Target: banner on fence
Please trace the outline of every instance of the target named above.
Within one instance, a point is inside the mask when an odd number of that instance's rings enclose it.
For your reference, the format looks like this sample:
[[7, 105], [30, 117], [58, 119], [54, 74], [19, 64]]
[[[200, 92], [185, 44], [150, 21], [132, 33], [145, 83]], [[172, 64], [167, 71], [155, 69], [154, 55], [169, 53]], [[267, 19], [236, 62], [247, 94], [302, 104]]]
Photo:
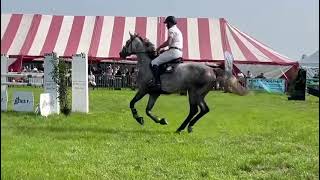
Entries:
[[261, 90], [266, 91], [272, 93], [284, 93], [285, 91], [285, 80], [283, 79], [247, 79], [247, 87], [252, 90]]
[[40, 94], [40, 111], [41, 115], [46, 117], [51, 114], [54, 113], [54, 100], [51, 94], [49, 93], [44, 93]]
[[88, 85], [88, 61], [86, 55], [83, 53], [79, 54], [77, 54], [72, 57], [72, 112], [83, 112], [88, 113], [89, 111], [89, 106]]
[[14, 111], [25, 112], [33, 112], [34, 103], [34, 99], [33, 92], [19, 91], [14, 91], [13, 100], [13, 109]]
[[319, 86], [319, 79], [317, 78], [309, 78], [311, 79], [306, 79], [306, 85], [309, 86]]
[[1, 111], [7, 111], [8, 97], [7, 90], [7, 86], [5, 85], [1, 85]]

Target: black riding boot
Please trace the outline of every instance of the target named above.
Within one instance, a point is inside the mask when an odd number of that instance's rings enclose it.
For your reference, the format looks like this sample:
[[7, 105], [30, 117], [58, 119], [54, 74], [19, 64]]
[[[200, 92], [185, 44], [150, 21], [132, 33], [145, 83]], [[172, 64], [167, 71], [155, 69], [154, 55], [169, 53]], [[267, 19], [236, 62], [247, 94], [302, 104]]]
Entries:
[[160, 79], [160, 73], [159, 66], [155, 65], [153, 65], [152, 68], [152, 70], [154, 78], [154, 86], [157, 88], [161, 88]]

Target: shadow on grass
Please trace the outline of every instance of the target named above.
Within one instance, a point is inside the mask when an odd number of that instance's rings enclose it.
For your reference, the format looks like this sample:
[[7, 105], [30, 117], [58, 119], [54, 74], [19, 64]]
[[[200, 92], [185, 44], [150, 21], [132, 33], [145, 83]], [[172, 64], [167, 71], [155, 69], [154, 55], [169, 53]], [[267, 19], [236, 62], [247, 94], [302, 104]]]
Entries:
[[36, 112], [21, 112], [13, 111], [12, 109], [8, 109], [10, 110], [3, 112], [2, 110], [1, 113], [2, 114], [12, 117], [22, 117], [20, 116], [25, 115], [37, 117], [38, 116], [34, 113]]
[[16, 130], [21, 133], [24, 134], [28, 134], [30, 135], [35, 134], [35, 135], [39, 133], [41, 134], [50, 133], [54, 133], [58, 135], [65, 134], [76, 134], [80, 133], [81, 135], [89, 133], [108, 134], [143, 134], [150, 135], [169, 134], [173, 134], [173, 132], [171, 131], [152, 130], [140, 129], [131, 129], [109, 128], [89, 127], [66, 127], [38, 126], [30, 126], [21, 125], [17, 126], [2, 126], [2, 129], [7, 129]]

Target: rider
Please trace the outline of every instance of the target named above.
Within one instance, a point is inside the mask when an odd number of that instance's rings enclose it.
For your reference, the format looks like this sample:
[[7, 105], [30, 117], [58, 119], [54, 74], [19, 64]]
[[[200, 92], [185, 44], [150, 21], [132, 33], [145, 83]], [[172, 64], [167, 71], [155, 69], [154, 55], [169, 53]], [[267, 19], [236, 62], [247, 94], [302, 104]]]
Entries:
[[161, 54], [151, 62], [153, 74], [155, 79], [155, 83], [154, 84], [157, 88], [161, 88], [160, 81], [159, 66], [162, 64], [166, 63], [174, 59], [181, 58], [183, 53], [182, 54], [183, 42], [183, 37], [181, 32], [176, 25], [177, 24], [176, 19], [174, 16], [169, 16], [165, 19], [164, 23], [165, 23], [168, 30], [168, 36], [167, 40], [160, 45], [156, 50], [158, 52], [163, 48], [167, 47], [168, 45], [169, 49]]

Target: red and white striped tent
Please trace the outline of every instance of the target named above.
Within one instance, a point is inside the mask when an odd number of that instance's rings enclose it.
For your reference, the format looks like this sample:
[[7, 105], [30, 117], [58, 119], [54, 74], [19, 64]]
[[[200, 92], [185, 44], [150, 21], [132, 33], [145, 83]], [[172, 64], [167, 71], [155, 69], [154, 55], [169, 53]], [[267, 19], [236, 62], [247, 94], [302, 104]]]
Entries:
[[[131, 17], [109, 16], [65, 16], [51, 15], [29, 14], [1, 14], [1, 53], [15, 59], [11, 67], [20, 68], [23, 60], [31, 60], [35, 58], [42, 57], [45, 53], [56, 52], [58, 56], [70, 57], [74, 54], [83, 52], [88, 55], [89, 60], [105, 60], [122, 61], [119, 57], [119, 52], [125, 42], [129, 37], [129, 32], [137, 32], [142, 36], [147, 38], [157, 46], [166, 39], [167, 31], [163, 22], [165, 17]], [[286, 76], [283, 74], [297, 65], [297, 61], [291, 59], [273, 50], [230, 24], [223, 18], [218, 19], [208, 18], [178, 18], [178, 26], [182, 32], [184, 40], [183, 57], [185, 61], [210, 62], [224, 62], [224, 51], [230, 51], [234, 58], [234, 68], [245, 73], [248, 69], [255, 75], [264, 72], [266, 77], [277, 77]]]

